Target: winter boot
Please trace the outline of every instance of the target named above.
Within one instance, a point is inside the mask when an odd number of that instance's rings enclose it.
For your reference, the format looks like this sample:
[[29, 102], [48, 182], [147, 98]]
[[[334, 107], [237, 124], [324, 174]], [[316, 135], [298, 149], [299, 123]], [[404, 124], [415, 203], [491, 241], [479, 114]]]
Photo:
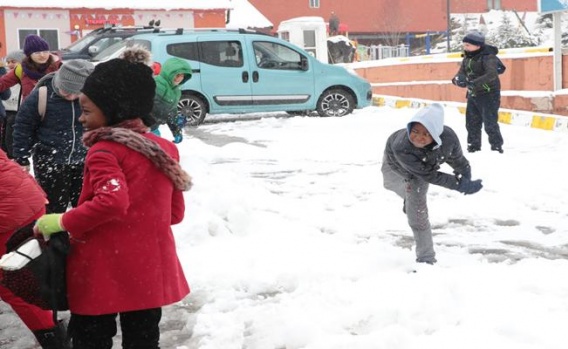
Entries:
[[480, 146], [468, 145], [467, 150], [470, 153], [477, 152], [475, 151], [480, 151], [481, 149], [481, 147]]
[[32, 332], [43, 349], [69, 349], [71, 348], [68, 340], [66, 330], [64, 324], [60, 321], [57, 326], [50, 329], [34, 331]]
[[491, 150], [494, 151], [496, 151], [502, 154], [503, 152], [504, 154], [504, 152], [501, 146], [491, 146]]

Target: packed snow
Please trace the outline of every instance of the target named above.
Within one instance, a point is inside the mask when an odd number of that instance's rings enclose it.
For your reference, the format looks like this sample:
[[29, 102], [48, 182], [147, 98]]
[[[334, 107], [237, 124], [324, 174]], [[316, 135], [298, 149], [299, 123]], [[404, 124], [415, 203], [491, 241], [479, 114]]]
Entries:
[[[367, 349], [378, 348], [401, 349], [499, 348], [504, 349], [562, 349], [566, 346], [564, 325], [568, 322], [568, 197], [564, 169], [568, 168], [568, 133], [501, 124], [505, 154], [490, 151], [485, 137], [482, 151], [465, 155], [471, 162], [474, 179], [481, 178], [485, 187], [477, 194], [467, 195], [430, 185], [429, 208], [438, 263], [433, 266], [414, 263], [413, 238], [402, 210], [402, 199], [383, 188], [380, 167], [386, 137], [406, 124], [417, 109], [394, 109], [387, 107], [369, 107], [342, 118], [292, 117], [282, 113], [208, 117], [209, 123], [186, 130], [184, 141], [179, 146], [182, 166], [194, 177], [194, 188], [186, 194], [186, 219], [174, 228], [180, 259], [193, 292], [181, 302], [164, 308], [161, 347], [179, 349]], [[34, 338], [4, 303], [0, 303], [0, 349], [34, 349]], [[453, 106], [446, 106], [446, 121], [465, 143], [464, 116]], [[164, 137], [171, 137], [166, 128], [162, 128]]]

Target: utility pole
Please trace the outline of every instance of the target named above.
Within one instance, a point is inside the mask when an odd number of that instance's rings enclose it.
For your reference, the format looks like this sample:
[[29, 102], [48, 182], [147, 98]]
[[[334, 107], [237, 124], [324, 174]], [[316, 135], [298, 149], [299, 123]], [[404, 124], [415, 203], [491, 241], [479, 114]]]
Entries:
[[450, 0], [446, 0], [446, 4], [447, 20], [447, 51], [445, 52], [449, 53], [450, 51], [451, 32], [451, 28], [450, 9]]

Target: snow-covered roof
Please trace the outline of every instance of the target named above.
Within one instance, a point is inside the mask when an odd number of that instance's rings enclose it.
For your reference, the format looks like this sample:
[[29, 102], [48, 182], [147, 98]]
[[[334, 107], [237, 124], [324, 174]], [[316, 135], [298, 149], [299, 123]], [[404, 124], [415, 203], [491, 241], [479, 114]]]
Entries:
[[229, 22], [225, 27], [233, 29], [244, 28], [264, 28], [273, 27], [273, 23], [269, 20], [247, 0], [231, 0], [234, 9], [230, 12]]
[[0, 0], [0, 7], [36, 8], [38, 7], [45, 8], [97, 8], [112, 9], [119, 8], [142, 9], [163, 9], [167, 10], [182, 9], [228, 9], [232, 8], [235, 1], [227, 0], [135, 0], [123, 0], [119, 1], [113, 0], [86, 0], [76, 1], [46, 0], [39, 1], [35, 0], [22, 0], [14, 1]]

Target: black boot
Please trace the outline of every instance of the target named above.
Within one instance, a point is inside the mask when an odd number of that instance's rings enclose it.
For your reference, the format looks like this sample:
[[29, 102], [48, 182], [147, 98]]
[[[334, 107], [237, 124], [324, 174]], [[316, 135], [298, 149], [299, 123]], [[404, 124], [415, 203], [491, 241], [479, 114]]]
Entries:
[[67, 339], [67, 335], [66, 330], [64, 324], [60, 321], [56, 327], [50, 329], [34, 331], [32, 332], [43, 349], [69, 349], [71, 348]]

